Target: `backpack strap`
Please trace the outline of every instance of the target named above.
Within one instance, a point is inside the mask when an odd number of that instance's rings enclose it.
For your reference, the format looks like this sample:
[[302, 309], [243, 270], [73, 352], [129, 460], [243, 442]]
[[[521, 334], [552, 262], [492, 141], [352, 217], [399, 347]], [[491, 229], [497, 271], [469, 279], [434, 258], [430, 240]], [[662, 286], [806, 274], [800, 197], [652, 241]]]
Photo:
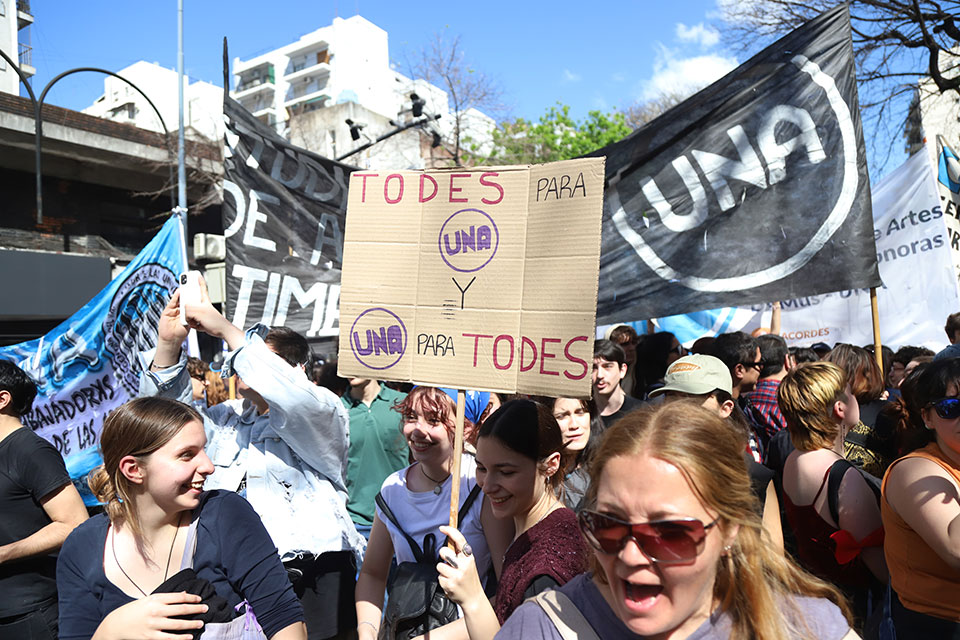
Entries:
[[838, 503], [839, 499], [839, 489], [843, 478], [849, 468], [854, 467], [851, 463], [844, 459], [836, 461], [830, 468], [829, 473], [827, 490], [828, 506], [830, 514], [839, 529], [840, 528]]
[[881, 497], [879, 490], [875, 483], [870, 481], [863, 471], [858, 468], [845, 459], [841, 459], [836, 461], [831, 467], [829, 471], [828, 484], [828, 505], [831, 516], [836, 523], [838, 528], [840, 528], [839, 520], [838, 499], [839, 490], [843, 477], [850, 468], [855, 468], [859, 474], [860, 473], [867, 485], [873, 493], [879, 506]]
[[376, 503], [387, 518], [399, 531], [405, 538], [409, 545], [417, 562], [422, 562], [423, 554], [419, 546], [416, 542], [401, 526], [379, 491], [374, 499]]
[[[420, 547], [416, 542], [402, 527], [380, 492], [378, 492], [375, 498], [376, 503], [386, 517], [398, 530], [403, 535], [410, 547], [417, 562], [422, 562], [424, 554]], [[458, 525], [463, 521], [472, 505], [482, 490], [479, 485], [475, 485], [466, 498], [458, 513], [458, 517], [457, 521]]]
[[542, 592], [531, 599], [540, 606], [557, 629], [563, 640], [600, 640], [599, 636], [581, 612], [568, 596], [557, 590], [552, 589]]
[[469, 510], [481, 491], [480, 485], [475, 485], [468, 495], [461, 507], [458, 513], [457, 520], [457, 528], [463, 522]]

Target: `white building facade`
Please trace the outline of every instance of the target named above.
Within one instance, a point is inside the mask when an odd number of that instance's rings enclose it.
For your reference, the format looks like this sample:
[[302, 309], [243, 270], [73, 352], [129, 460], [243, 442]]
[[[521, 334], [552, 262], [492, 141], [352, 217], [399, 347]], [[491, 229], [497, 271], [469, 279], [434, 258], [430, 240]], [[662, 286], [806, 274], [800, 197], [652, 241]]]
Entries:
[[[144, 97], [127, 83], [113, 76], [106, 76], [104, 82], [104, 93], [91, 106], [84, 109], [83, 113], [124, 123], [132, 124], [140, 128], [159, 132], [163, 131], [156, 113]], [[154, 63], [139, 61], [116, 73], [134, 84], [149, 97], [159, 112], [169, 132], [174, 132], [178, 129], [179, 113], [177, 83], [178, 73]], [[222, 110], [223, 90], [215, 85], [201, 81], [192, 81], [184, 77], [184, 125], [190, 138], [190, 129], [212, 141], [222, 141], [224, 129]]]
[[[424, 114], [440, 114], [441, 118], [430, 125], [443, 136], [449, 137], [455, 125], [445, 91], [421, 79], [410, 79], [390, 67], [387, 32], [360, 16], [333, 19], [333, 23], [303, 36], [295, 42], [246, 60], [233, 59], [234, 90], [231, 95], [256, 117], [288, 137], [291, 132], [290, 120], [317, 110], [344, 103], [355, 103], [387, 120], [408, 122], [413, 118], [411, 94], [415, 94], [425, 101]], [[471, 108], [461, 119], [464, 134], [482, 145], [489, 145], [495, 125], [493, 119]], [[337, 150], [344, 148], [341, 135]]]
[[[20, 70], [29, 78], [37, 72], [32, 65], [32, 50], [30, 44], [30, 27], [34, 21], [30, 6], [29, 0], [0, 0], [0, 49], [19, 65]], [[0, 92], [24, 96], [28, 95], [27, 91], [22, 87], [19, 74], [0, 56]]]

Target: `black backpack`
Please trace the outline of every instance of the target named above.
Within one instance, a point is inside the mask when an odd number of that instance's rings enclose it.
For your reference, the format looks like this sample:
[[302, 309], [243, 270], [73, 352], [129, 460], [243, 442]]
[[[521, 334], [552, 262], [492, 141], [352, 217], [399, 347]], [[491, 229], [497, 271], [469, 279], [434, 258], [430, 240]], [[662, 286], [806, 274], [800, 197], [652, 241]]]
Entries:
[[[437, 564], [439, 548], [436, 543], [436, 536], [431, 533], [425, 536], [423, 550], [401, 526], [380, 493], [375, 499], [383, 514], [400, 532], [408, 542], [416, 561], [400, 563], [388, 588], [388, 601], [379, 637], [388, 639], [407, 640], [455, 621], [459, 617], [456, 605], [448, 599], [438, 580]], [[480, 492], [480, 486], [474, 486], [458, 512], [457, 523], [461, 523]]]

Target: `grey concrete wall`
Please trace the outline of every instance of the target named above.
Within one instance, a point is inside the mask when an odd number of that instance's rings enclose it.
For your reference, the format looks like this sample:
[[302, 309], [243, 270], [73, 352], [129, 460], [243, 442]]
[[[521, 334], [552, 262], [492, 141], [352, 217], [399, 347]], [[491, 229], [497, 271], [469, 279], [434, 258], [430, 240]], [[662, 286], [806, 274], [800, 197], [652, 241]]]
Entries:
[[9, 250], [0, 249], [0, 280], [3, 284], [0, 300], [0, 320], [65, 318], [73, 314], [94, 297], [110, 281], [111, 267], [109, 258], [41, 252]]

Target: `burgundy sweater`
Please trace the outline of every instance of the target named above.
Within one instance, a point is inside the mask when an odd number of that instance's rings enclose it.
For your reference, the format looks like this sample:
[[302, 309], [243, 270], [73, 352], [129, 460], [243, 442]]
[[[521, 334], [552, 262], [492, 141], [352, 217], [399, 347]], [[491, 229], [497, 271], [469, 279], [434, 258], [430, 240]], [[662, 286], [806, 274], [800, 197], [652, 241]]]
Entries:
[[538, 576], [551, 576], [560, 586], [588, 569], [588, 551], [577, 524], [577, 518], [573, 511], [567, 508], [561, 508], [552, 512], [540, 522], [523, 533], [512, 543], [504, 557], [502, 574], [497, 588], [495, 611], [501, 625], [517, 607], [523, 603], [526, 590]]

